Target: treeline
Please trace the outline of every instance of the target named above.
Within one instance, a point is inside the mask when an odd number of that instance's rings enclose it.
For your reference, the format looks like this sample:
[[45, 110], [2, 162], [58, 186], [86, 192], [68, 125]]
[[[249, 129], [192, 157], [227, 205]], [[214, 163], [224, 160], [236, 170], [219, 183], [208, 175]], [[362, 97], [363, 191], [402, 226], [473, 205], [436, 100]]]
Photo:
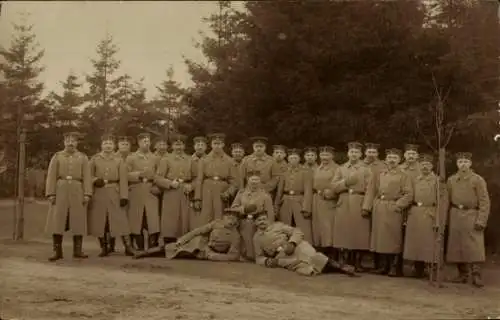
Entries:
[[[30, 155], [45, 158], [60, 147], [61, 132], [72, 126], [88, 134], [84, 146], [90, 154], [98, 148], [100, 133], [109, 128], [120, 134], [134, 135], [144, 128], [159, 132], [181, 131], [191, 136], [222, 130], [232, 139], [244, 142], [251, 135], [267, 135], [273, 142], [295, 147], [328, 144], [342, 150], [348, 140], [380, 142], [383, 147], [399, 147], [408, 142], [420, 144], [424, 150], [435, 151], [437, 138], [436, 119], [447, 136], [443, 138], [449, 152], [470, 151], [474, 153], [474, 167], [487, 179], [493, 199], [500, 197], [500, 186], [495, 176], [499, 166], [497, 146], [493, 139], [498, 130], [496, 110], [500, 99], [499, 52], [497, 5], [495, 1], [437, 0], [422, 3], [418, 1], [246, 1], [244, 12], [234, 10], [229, 2], [219, 1], [220, 11], [205, 19], [212, 32], [202, 36], [198, 45], [208, 63], [186, 60], [194, 85], [183, 89], [173, 80], [171, 69], [159, 88], [160, 98], [148, 101], [140, 79], [132, 79], [120, 71], [120, 62], [116, 58], [117, 48], [110, 36], [98, 45], [93, 73], [85, 78], [72, 74], [62, 81], [62, 94], [42, 95], [43, 84], [37, 80], [44, 52], [34, 46], [36, 39], [30, 26], [23, 24], [16, 26], [17, 36], [5, 53], [7, 82], [2, 86], [1, 113], [13, 115], [10, 119], [0, 119], [7, 141], [15, 140], [15, 124], [19, 122], [19, 109], [34, 116], [34, 120], [24, 120], [30, 133]], [[490, 225], [498, 224], [498, 204], [494, 201]], [[448, 156], [448, 172], [454, 170], [453, 157]]]

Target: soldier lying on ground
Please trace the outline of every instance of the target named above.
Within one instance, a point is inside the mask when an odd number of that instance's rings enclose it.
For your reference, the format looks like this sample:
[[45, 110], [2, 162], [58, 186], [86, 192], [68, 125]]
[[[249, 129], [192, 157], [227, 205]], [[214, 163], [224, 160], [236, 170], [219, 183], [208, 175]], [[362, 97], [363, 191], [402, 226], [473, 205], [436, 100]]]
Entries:
[[135, 259], [165, 255], [166, 259], [181, 258], [187, 258], [208, 260], [215, 261], [238, 261], [240, 257], [240, 235], [238, 231], [238, 213], [231, 211], [225, 211], [222, 219], [215, 220], [201, 227], [195, 229], [187, 233], [178, 239], [176, 243], [172, 243], [168, 244], [163, 247], [159, 246], [136, 254]]
[[296, 272], [302, 275], [311, 276], [323, 273], [332, 272], [339, 272], [353, 277], [357, 275], [353, 266], [349, 265], [343, 265], [321, 253], [317, 252], [307, 241], [303, 240], [304, 236], [300, 230], [292, 227], [281, 222], [270, 222], [267, 217], [266, 213], [259, 213], [255, 215], [255, 223], [257, 227], [257, 231], [254, 236], [254, 245], [257, 264], [267, 267], [279, 267]]

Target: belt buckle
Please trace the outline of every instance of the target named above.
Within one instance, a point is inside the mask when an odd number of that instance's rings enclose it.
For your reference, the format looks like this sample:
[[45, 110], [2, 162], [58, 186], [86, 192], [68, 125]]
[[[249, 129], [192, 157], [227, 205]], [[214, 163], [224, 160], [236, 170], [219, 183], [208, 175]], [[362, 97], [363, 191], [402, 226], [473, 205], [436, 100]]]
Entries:
[[178, 180], [179, 183], [183, 183], [185, 181], [182, 179], [178, 179]]
[[354, 190], [352, 189], [350, 189], [348, 190], [349, 194], [353, 194]]
[[219, 176], [215, 176], [214, 175], [213, 180], [217, 181], [221, 179], [220, 178]]
[[381, 200], [385, 199], [385, 196], [384, 195], [380, 195], [380, 199], [383, 199]]
[[247, 215], [247, 219], [253, 219], [253, 215], [252, 214], [248, 214], [250, 215]]
[[71, 180], [74, 178], [71, 176], [66, 176], [66, 180]]
[[148, 179], [146, 178], [142, 178], [142, 182], [144, 183], [148, 182]]
[[421, 202], [417, 202], [417, 206], [419, 207], [423, 205], [423, 203]]
[[296, 193], [293, 191], [289, 191], [289, 192], [290, 195], [294, 195]]
[[104, 183], [107, 184], [110, 182], [108, 180], [104, 180]]
[[460, 209], [464, 209], [464, 206], [460, 204], [461, 205], [458, 205], [459, 210]]

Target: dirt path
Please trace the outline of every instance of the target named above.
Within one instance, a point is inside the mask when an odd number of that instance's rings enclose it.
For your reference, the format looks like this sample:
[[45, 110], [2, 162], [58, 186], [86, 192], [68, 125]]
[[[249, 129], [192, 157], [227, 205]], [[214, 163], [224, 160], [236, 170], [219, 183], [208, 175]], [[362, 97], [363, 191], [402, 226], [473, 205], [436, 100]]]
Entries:
[[[500, 288], [494, 287], [478, 290], [463, 286], [449, 285], [441, 290], [430, 287], [427, 283], [409, 279], [393, 279], [368, 275], [358, 279], [351, 279], [337, 275], [329, 275], [313, 278], [304, 278], [282, 270], [271, 270], [252, 265], [240, 263], [231, 264], [196, 261], [166, 261], [162, 259], [135, 261], [119, 256], [102, 259], [93, 257], [85, 261], [73, 261], [69, 259], [56, 264], [45, 262], [49, 247], [35, 243], [16, 245], [2, 243], [0, 247], [0, 287], [2, 316], [6, 319], [45, 319], [49, 320], [82, 318], [103, 319], [193, 319], [262, 320], [277, 319], [283, 320], [332, 318], [353, 319], [417, 319], [432, 318], [461, 319], [500, 314]], [[93, 247], [89, 253], [96, 255]]]

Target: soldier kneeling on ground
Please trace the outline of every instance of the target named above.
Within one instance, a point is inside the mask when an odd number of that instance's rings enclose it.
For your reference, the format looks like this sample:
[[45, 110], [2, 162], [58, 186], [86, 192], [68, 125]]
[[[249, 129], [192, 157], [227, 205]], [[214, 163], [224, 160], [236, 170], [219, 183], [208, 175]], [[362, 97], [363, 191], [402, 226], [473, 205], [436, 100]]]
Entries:
[[168, 259], [180, 258], [191, 259], [197, 259], [215, 261], [239, 261], [240, 255], [241, 236], [238, 230], [238, 213], [233, 211], [225, 211], [222, 219], [217, 219], [201, 227], [195, 229], [187, 233], [178, 239], [177, 242], [149, 249], [146, 251], [137, 253], [134, 257], [136, 259], [147, 257], [155, 257], [164, 255]]
[[296, 272], [301, 275], [311, 276], [331, 272], [339, 272], [352, 277], [359, 276], [355, 272], [354, 266], [340, 263], [316, 251], [307, 241], [303, 240], [304, 236], [300, 230], [280, 222], [270, 222], [267, 217], [267, 213], [257, 213], [255, 216], [255, 222], [257, 230], [254, 236], [254, 244], [256, 259], [256, 263], [263, 266], [272, 268], [279, 267]]

